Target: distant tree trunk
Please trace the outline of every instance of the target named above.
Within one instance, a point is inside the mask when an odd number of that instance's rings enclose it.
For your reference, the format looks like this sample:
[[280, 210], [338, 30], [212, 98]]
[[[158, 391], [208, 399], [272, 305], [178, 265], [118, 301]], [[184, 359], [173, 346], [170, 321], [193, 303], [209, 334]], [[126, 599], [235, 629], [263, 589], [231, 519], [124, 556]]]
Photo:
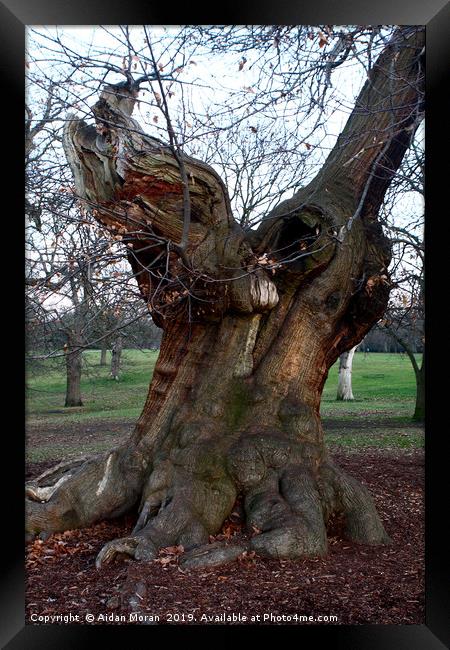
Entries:
[[425, 350], [423, 350], [422, 359], [421, 365], [414, 367], [415, 371], [416, 381], [416, 398], [415, 409], [413, 419], [419, 421], [424, 421], [425, 417]]
[[425, 345], [423, 349], [421, 366], [418, 364], [413, 350], [405, 339], [400, 336], [394, 329], [390, 328], [388, 330], [392, 337], [404, 350], [408, 356], [414, 369], [416, 384], [416, 398], [413, 419], [417, 421], [424, 421], [425, 417]]
[[[376, 218], [387, 188], [413, 136], [422, 97], [417, 85], [422, 66], [423, 30], [401, 27], [378, 59], [335, 146], [315, 179], [265, 216], [257, 230], [244, 232], [233, 218], [228, 193], [217, 173], [205, 163], [186, 156], [182, 173], [179, 154], [142, 132], [131, 114], [138, 93], [135, 86], [107, 86], [93, 109], [99, 128], [69, 118], [63, 144], [74, 174], [77, 192], [95, 207], [92, 215], [131, 244], [129, 260], [154, 321], [164, 330], [161, 348], [143, 411], [129, 440], [104, 456], [51, 473], [52, 487], [48, 473], [27, 490], [27, 530], [57, 530], [85, 526], [101, 518], [118, 516], [138, 503], [140, 515], [130, 536], [107, 543], [98, 557], [98, 566], [122, 552], [140, 560], [154, 560], [160, 547], [178, 544], [193, 550], [187, 561], [202, 564], [218, 550], [207, 546], [210, 535], [217, 533], [241, 495], [250, 537], [248, 548], [271, 558], [323, 555], [327, 548], [326, 524], [334, 513], [344, 516], [349, 539], [375, 545], [389, 541], [368, 489], [336, 465], [326, 448], [320, 414], [321, 395], [328, 371], [340, 355], [360, 342], [386, 309], [390, 288], [387, 267], [391, 259], [390, 247]], [[186, 186], [190, 196], [190, 211], [186, 211]], [[189, 223], [187, 246], [181, 245]], [[237, 556], [243, 548], [226, 548]]]
[[100, 359], [100, 366], [106, 366], [107, 345], [107, 344], [104, 340], [104, 342], [102, 342], [101, 352]]
[[357, 346], [354, 346], [352, 349], [341, 354], [339, 358], [339, 372], [338, 376], [337, 401], [353, 401], [354, 397], [352, 391], [352, 367], [353, 359]]
[[112, 355], [111, 360], [111, 378], [118, 381], [119, 377], [121, 357], [123, 346], [123, 337], [119, 334], [115, 339], [112, 346], [111, 351]]
[[66, 366], [66, 375], [67, 379], [66, 384], [66, 391], [65, 406], [68, 407], [82, 406], [81, 391], [82, 359], [82, 350], [76, 336], [70, 334], [68, 337], [68, 342], [64, 349], [65, 349]]

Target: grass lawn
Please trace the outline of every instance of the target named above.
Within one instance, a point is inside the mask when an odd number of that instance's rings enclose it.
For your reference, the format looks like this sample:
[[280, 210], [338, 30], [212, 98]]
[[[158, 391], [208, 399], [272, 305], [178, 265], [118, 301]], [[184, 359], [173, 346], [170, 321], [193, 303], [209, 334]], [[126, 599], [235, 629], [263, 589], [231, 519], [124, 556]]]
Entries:
[[[354, 357], [353, 364], [352, 382], [354, 402], [336, 402], [338, 370], [338, 362], [331, 368], [322, 396], [321, 412], [328, 444], [360, 449], [364, 447], [397, 448], [424, 447], [424, 427], [411, 420], [414, 411], [416, 391], [415, 377], [411, 363], [406, 355], [398, 354], [371, 353], [367, 355], [357, 352]], [[415, 355], [420, 362], [421, 355]]]
[[[35, 432], [32, 442], [27, 444], [27, 452], [34, 460], [64, 456], [64, 449], [71, 455], [83, 444], [83, 449], [100, 451], [111, 447], [124, 427], [129, 429], [139, 416], [145, 400], [149, 383], [158, 355], [156, 351], [129, 350], [123, 352], [121, 381], [112, 381], [109, 377], [109, 356], [105, 367], [99, 366], [100, 350], [85, 351], [82, 384], [83, 407], [64, 409], [65, 387], [64, 368], [60, 360], [46, 361], [40, 367], [27, 373], [27, 428]], [[415, 381], [413, 369], [407, 355], [375, 353], [355, 353], [353, 365], [353, 392], [356, 399], [352, 402], [336, 402], [338, 362], [331, 368], [323, 393], [321, 411], [328, 445], [357, 449], [368, 447], [391, 448], [410, 448], [423, 446], [423, 428], [411, 421], [415, 399]], [[103, 438], [95, 440], [99, 426], [104, 430]], [[83, 433], [82, 443], [73, 435], [76, 430]], [[55, 432], [50, 441], [46, 434], [49, 430]]]
[[[367, 355], [357, 352], [354, 357], [353, 366], [352, 383], [355, 400], [351, 402], [337, 402], [336, 397], [339, 362], [335, 363], [330, 370], [328, 378], [323, 391], [321, 411], [323, 415], [353, 415], [362, 411], [366, 413], [380, 413], [394, 415], [400, 418], [405, 417], [410, 417], [414, 409], [416, 387], [414, 373], [411, 363], [406, 355], [391, 353], [371, 353]], [[415, 355], [420, 364], [421, 355]]]
[[81, 421], [96, 418], [138, 418], [144, 404], [149, 384], [158, 355], [158, 351], [143, 350], [129, 350], [122, 352], [122, 369], [119, 382], [110, 379], [110, 353], [107, 354], [107, 366], [99, 366], [100, 351], [88, 350], [83, 353], [83, 372], [81, 386], [83, 408], [64, 408], [66, 380], [61, 361], [46, 361], [39, 370], [27, 372], [27, 411], [29, 419], [32, 423], [37, 417], [41, 422], [69, 421]]

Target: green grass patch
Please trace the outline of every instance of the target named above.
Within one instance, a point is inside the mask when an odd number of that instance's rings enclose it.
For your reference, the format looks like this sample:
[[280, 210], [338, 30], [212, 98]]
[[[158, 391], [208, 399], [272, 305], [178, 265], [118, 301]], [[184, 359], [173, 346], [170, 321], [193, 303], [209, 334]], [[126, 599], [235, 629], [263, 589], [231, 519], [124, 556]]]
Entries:
[[[339, 362], [337, 361], [331, 368], [323, 391], [321, 407], [322, 415], [335, 417], [349, 415], [353, 416], [358, 413], [367, 414], [385, 414], [391, 417], [403, 417], [412, 416], [414, 409], [416, 389], [415, 375], [411, 363], [406, 355], [391, 353], [371, 353], [367, 355], [358, 352], [354, 355], [352, 379], [353, 393], [355, 398], [353, 402], [336, 402]], [[417, 361], [421, 362], [421, 355], [416, 355]]]
[[110, 375], [110, 366], [99, 366], [100, 351], [88, 350], [83, 353], [83, 372], [81, 386], [83, 407], [71, 408], [64, 407], [66, 385], [65, 370], [61, 362], [57, 364], [54, 360], [45, 361], [36, 372], [31, 371], [27, 373], [27, 392], [26, 399], [28, 420], [32, 422], [36, 420], [42, 423], [46, 421], [56, 422], [61, 421], [75, 422], [99, 418], [137, 418], [142, 410], [147, 394], [150, 381], [158, 355], [158, 351], [125, 350], [122, 355], [122, 368], [119, 381], [111, 380]]
[[110, 451], [112, 447], [111, 443], [103, 442], [99, 443], [83, 444], [83, 446], [53, 445], [43, 445], [33, 448], [27, 447], [26, 452], [26, 458], [28, 462], [39, 462], [51, 460], [59, 462], [63, 459], [70, 459], [77, 458], [81, 456], [94, 456], [102, 452], [106, 452]]
[[335, 434], [326, 433], [325, 438], [326, 442], [329, 447], [335, 446], [339, 447], [356, 449], [371, 448], [415, 449], [424, 447], [424, 433], [419, 429], [415, 431], [402, 430], [392, 431], [387, 431], [383, 429], [369, 429], [363, 433], [343, 430]]
[[[411, 421], [414, 409], [416, 388], [414, 372], [407, 355], [375, 353], [355, 353], [353, 365], [353, 392], [356, 399], [352, 402], [336, 402], [338, 372], [338, 362], [331, 368], [323, 393], [321, 411], [328, 444], [349, 448], [360, 449], [365, 447], [396, 448], [414, 448], [423, 446], [423, 430]], [[27, 372], [27, 422], [45, 432], [47, 425], [61, 426], [61, 438], [64, 424], [98, 423], [105, 421], [105, 432], [108, 428], [107, 421], [124, 420], [136, 421], [142, 410], [158, 355], [157, 351], [124, 350], [120, 381], [111, 380], [109, 376], [109, 365], [100, 367], [100, 351], [93, 350], [82, 353], [84, 362], [82, 384], [83, 407], [64, 408], [66, 382], [64, 365], [61, 361], [49, 360], [40, 364], [39, 369]], [[60, 457], [61, 449], [57, 445], [28, 450], [34, 460]], [[86, 451], [101, 451], [110, 444], [102, 441], [99, 446], [92, 441]]]

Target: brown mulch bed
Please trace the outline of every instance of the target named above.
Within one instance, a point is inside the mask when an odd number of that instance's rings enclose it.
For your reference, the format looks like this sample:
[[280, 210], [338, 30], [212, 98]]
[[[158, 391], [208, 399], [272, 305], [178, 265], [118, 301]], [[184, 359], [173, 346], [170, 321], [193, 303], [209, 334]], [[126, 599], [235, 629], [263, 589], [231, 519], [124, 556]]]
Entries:
[[[303, 615], [316, 617], [307, 624], [424, 624], [424, 516], [423, 507], [424, 467], [422, 450], [396, 452], [333, 453], [334, 457], [342, 467], [369, 487], [392, 542], [390, 546], [373, 548], [352, 543], [341, 538], [339, 521], [329, 531], [329, 552], [327, 557], [292, 561], [267, 560], [248, 553], [229, 565], [209, 569], [182, 570], [178, 563], [180, 548], [172, 547], [162, 551], [158, 559], [146, 565], [124, 558], [97, 571], [95, 567], [96, 555], [106, 541], [129, 534], [135, 522], [135, 516], [130, 515], [85, 529], [52, 535], [47, 541], [37, 540], [27, 545], [26, 623], [86, 623], [85, 615], [93, 615], [92, 624], [133, 624], [144, 622], [140, 617], [147, 615], [146, 624], [306, 624], [295, 618]], [[242, 535], [236, 518], [230, 517], [217, 539], [236, 540]], [[35, 475], [55, 463], [51, 461], [29, 465], [27, 477]], [[33, 619], [37, 616], [71, 615], [73, 619]], [[338, 616], [336, 621], [321, 621], [318, 616]], [[139, 617], [134, 621], [128, 618], [132, 612]]]

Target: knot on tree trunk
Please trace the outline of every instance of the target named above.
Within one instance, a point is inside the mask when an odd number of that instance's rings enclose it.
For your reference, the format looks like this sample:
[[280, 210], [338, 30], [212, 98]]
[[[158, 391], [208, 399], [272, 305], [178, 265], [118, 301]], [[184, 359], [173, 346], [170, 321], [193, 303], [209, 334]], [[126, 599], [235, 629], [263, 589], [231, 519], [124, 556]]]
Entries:
[[266, 274], [263, 269], [259, 269], [246, 273], [243, 269], [236, 273], [236, 279], [232, 279], [228, 285], [229, 305], [229, 309], [237, 312], [250, 314], [254, 312], [260, 312], [269, 311], [277, 305], [279, 298], [277, 289], [275, 284]]

